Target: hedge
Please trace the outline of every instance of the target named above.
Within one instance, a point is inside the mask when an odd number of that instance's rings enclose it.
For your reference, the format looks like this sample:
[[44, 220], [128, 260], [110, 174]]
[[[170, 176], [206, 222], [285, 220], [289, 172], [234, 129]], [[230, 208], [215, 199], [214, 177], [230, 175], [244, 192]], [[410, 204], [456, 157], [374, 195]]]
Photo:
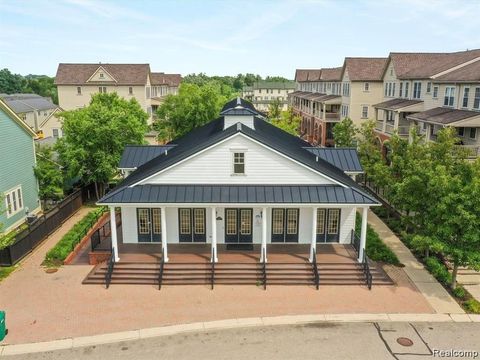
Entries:
[[83, 238], [92, 227], [106, 210], [105, 206], [91, 211], [72, 227], [52, 249], [47, 253], [43, 264], [47, 266], [60, 266], [68, 255]]

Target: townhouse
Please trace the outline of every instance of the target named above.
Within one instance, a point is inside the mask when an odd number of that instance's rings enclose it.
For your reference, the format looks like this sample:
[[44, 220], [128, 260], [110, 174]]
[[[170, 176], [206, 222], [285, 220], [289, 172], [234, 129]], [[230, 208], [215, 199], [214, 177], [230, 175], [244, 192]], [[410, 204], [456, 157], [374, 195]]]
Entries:
[[55, 139], [62, 136], [61, 126], [62, 126], [60, 121], [55, 115], [61, 110], [58, 105], [54, 104], [50, 98], [45, 97], [35, 94], [0, 94], [0, 98], [37, 134], [38, 138], [49, 137]]
[[152, 73], [149, 64], [82, 64], [60, 63], [58, 67], [55, 82], [58, 88], [59, 104], [62, 109], [69, 110], [80, 108], [88, 105], [93, 94], [98, 93], [115, 92], [126, 99], [135, 98], [141, 106], [150, 116], [150, 122], [152, 122], [156, 110], [161, 103], [164, 96], [177, 93], [181, 78], [179, 74]]
[[242, 90], [242, 97], [252, 103], [258, 111], [267, 112], [271, 103], [278, 99], [282, 112], [288, 109], [288, 95], [295, 90], [295, 81], [257, 81], [251, 86], [245, 86]]
[[385, 155], [388, 151], [387, 140], [396, 132], [399, 136], [408, 138], [411, 127], [416, 126], [426, 141], [434, 141], [439, 130], [447, 126], [456, 127], [459, 138], [459, 145], [468, 149], [470, 157], [480, 156], [480, 141], [479, 137], [480, 119], [480, 49], [450, 53], [391, 53], [383, 76], [384, 90], [383, 101], [374, 105], [378, 143]]
[[370, 58], [346, 57], [342, 67], [337, 68], [313, 70], [297, 70], [295, 80], [297, 84], [297, 91], [291, 94], [291, 103], [296, 113], [302, 117], [302, 124], [301, 129], [302, 135], [306, 135], [307, 140], [311, 143], [323, 146], [333, 146], [333, 128], [336, 123], [347, 117], [351, 118], [357, 127], [363, 121], [373, 116], [373, 105], [382, 99], [382, 92], [383, 88], [382, 77], [387, 60], [386, 58]]

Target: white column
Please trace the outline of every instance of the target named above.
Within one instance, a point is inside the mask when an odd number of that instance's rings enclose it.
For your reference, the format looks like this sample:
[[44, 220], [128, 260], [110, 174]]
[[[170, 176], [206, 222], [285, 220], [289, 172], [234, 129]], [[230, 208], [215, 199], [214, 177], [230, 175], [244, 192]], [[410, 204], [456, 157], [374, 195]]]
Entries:
[[164, 260], [166, 262], [168, 262], [168, 258], [167, 239], [167, 235], [166, 214], [166, 208], [162, 206], [161, 211], [161, 237], [162, 245]]
[[317, 225], [317, 209], [316, 207], [312, 209], [312, 236], [311, 241], [310, 258], [310, 262], [313, 262], [313, 256], [314, 252], [316, 255], [316, 251]]
[[323, 110], [323, 114], [322, 118], [325, 122], [326, 118], [326, 105], [324, 102], [322, 105]]
[[261, 247], [264, 258], [263, 259], [261, 255], [261, 261], [267, 262], [267, 209], [265, 206], [262, 210], [262, 245]]
[[366, 243], [367, 223], [368, 208], [364, 206], [362, 213], [362, 223], [361, 227], [360, 246], [359, 253], [358, 262], [362, 262], [363, 260], [363, 255], [365, 251]]
[[118, 255], [118, 251], [117, 232], [116, 221], [115, 212], [115, 208], [114, 206], [110, 206], [110, 218], [111, 238], [111, 243], [112, 251], [114, 251], [115, 261], [117, 263], [120, 259]]
[[217, 238], [216, 217], [216, 208], [212, 206], [211, 210], [211, 214], [212, 238], [212, 245], [211, 243], [212, 249], [212, 255], [211, 262], [218, 262], [217, 249]]

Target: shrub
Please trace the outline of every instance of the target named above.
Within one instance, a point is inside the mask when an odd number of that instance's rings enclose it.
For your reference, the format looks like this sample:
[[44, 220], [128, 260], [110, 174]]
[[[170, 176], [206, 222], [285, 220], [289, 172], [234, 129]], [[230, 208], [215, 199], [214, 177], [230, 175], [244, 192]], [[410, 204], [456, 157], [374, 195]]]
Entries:
[[457, 286], [453, 291], [454, 296], [460, 299], [465, 299], [466, 295], [466, 292], [464, 288], [460, 286]]
[[450, 284], [452, 280], [452, 276], [451, 275], [448, 271], [447, 267], [435, 257], [428, 257], [426, 258], [425, 259], [425, 263], [426, 267], [428, 270], [437, 280], [445, 285], [449, 285]]
[[[380, 238], [378, 234], [367, 224], [367, 234], [366, 251], [369, 258], [375, 261], [379, 261], [395, 265], [400, 265], [400, 262], [397, 257]], [[361, 228], [361, 216], [357, 213], [356, 224], [356, 231], [359, 235]]]
[[470, 299], [464, 302], [464, 305], [468, 312], [469, 311], [471, 313], [480, 314], [480, 302], [473, 298]]
[[51, 266], [58, 266], [62, 264], [65, 259], [86, 234], [94, 224], [106, 210], [106, 208], [102, 207], [91, 211], [72, 227], [52, 249], [48, 251], [45, 258], [44, 265]]

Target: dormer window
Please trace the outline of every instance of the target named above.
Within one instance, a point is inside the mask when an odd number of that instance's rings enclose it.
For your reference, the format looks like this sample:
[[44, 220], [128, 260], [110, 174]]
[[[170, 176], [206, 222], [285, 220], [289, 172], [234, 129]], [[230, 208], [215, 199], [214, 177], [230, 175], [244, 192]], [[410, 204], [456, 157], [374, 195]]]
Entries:
[[245, 153], [243, 152], [239, 152], [235, 151], [234, 153], [233, 151], [233, 174], [236, 175], [244, 175], [245, 173]]

